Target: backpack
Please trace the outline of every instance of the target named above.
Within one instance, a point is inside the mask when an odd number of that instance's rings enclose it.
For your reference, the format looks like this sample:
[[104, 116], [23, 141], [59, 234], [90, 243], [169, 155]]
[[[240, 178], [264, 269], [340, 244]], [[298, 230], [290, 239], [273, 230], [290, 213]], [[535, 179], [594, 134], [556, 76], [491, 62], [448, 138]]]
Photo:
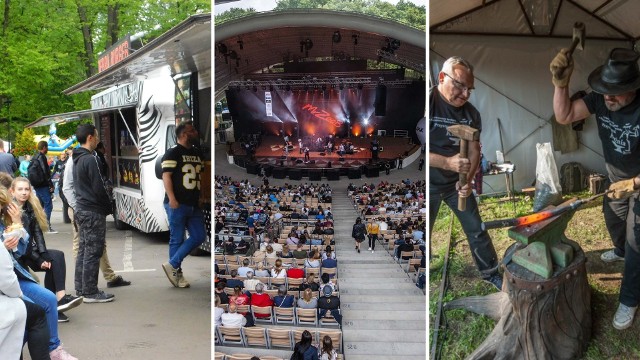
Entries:
[[39, 187], [46, 183], [47, 179], [43, 169], [38, 158], [38, 156], [34, 156], [30, 161], [28, 168], [28, 178], [33, 187]]
[[562, 191], [565, 194], [582, 191], [586, 188], [588, 175], [589, 175], [585, 169], [580, 163], [576, 162], [569, 162], [561, 166], [560, 173], [560, 180]]

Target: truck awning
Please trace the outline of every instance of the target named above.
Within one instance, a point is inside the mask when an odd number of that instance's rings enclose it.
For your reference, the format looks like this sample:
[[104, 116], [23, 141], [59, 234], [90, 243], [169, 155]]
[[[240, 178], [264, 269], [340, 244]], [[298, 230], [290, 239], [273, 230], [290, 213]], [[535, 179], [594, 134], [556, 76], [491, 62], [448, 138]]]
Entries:
[[25, 126], [28, 128], [43, 126], [47, 126], [53, 123], [57, 124], [78, 121], [83, 119], [92, 117], [95, 114], [105, 113], [129, 108], [133, 108], [137, 105], [127, 105], [123, 106], [118, 106], [95, 109], [90, 109], [82, 110], [59, 114], [51, 115], [44, 116]]
[[177, 74], [191, 72], [201, 72], [210, 71], [211, 67], [211, 13], [195, 15], [190, 17], [131, 54], [122, 61], [107, 69], [63, 91], [64, 95], [69, 95], [85, 91], [102, 89], [116, 85], [132, 82], [138, 76], [142, 76], [154, 70], [167, 66], [171, 68], [171, 74]]

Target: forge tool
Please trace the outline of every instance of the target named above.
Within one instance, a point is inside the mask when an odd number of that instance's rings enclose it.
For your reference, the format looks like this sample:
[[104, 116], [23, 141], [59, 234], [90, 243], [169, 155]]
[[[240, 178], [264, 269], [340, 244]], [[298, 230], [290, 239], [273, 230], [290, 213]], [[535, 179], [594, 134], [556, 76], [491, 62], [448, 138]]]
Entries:
[[482, 230], [494, 229], [503, 227], [520, 226], [533, 224], [547, 219], [571, 210], [575, 210], [582, 205], [607, 194], [612, 191], [607, 191], [588, 198], [576, 200], [565, 206], [557, 207], [551, 210], [545, 210], [536, 213], [515, 218], [511, 218], [484, 222], [481, 225]]
[[579, 248], [578, 244], [566, 237], [565, 232], [567, 225], [578, 207], [610, 192], [608, 191], [588, 198], [579, 200], [571, 199], [555, 208], [548, 209], [538, 213], [518, 218], [494, 221], [486, 224], [485, 228], [494, 228], [506, 226], [513, 226], [508, 231], [508, 236], [517, 242], [507, 251], [502, 263], [506, 266], [512, 261], [526, 269], [546, 279], [550, 279], [554, 272], [554, 265], [558, 269], [564, 269], [573, 261], [575, 252]]
[[[480, 132], [478, 130], [466, 125], [453, 125], [446, 128], [452, 134], [460, 139], [460, 153], [459, 151], [460, 158], [468, 158], [468, 146], [470, 141], [479, 141]], [[461, 187], [466, 185], [468, 181], [468, 173], [459, 173], [459, 182]], [[458, 197], [458, 210], [462, 211], [466, 211], [466, 198]]]

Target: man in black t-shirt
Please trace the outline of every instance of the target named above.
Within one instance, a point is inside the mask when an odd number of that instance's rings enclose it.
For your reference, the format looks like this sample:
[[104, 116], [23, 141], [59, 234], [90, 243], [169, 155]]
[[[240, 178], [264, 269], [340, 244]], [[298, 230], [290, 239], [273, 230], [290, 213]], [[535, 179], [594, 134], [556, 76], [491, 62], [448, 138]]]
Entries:
[[640, 300], [640, 228], [637, 224], [640, 220], [640, 214], [637, 209], [639, 204], [637, 191], [640, 187], [640, 99], [637, 95], [640, 88], [640, 70], [638, 64], [639, 54], [629, 49], [615, 48], [610, 53], [604, 65], [597, 68], [589, 75], [588, 82], [593, 91], [581, 99], [570, 101], [568, 85], [573, 68], [573, 60], [566, 49], [562, 49], [551, 62], [550, 67], [554, 89], [553, 107], [556, 121], [561, 124], [567, 124], [587, 118], [591, 114], [595, 114], [600, 139], [602, 143], [605, 163], [609, 179], [612, 183], [608, 190], [614, 190], [603, 199], [603, 211], [605, 223], [615, 248], [600, 255], [604, 262], [624, 261], [624, 270], [619, 299], [620, 304], [614, 317], [613, 326], [620, 330], [630, 327]]
[[[480, 159], [480, 147], [478, 141], [470, 141], [468, 147], [468, 158], [459, 157], [460, 139], [448, 132], [447, 127], [458, 124], [466, 125], [479, 130], [482, 130], [480, 114], [468, 101], [474, 84], [473, 68], [467, 61], [459, 57], [450, 57], [444, 64], [438, 76], [438, 85], [430, 90], [429, 111], [429, 230], [431, 234], [440, 205], [443, 201], [450, 207], [460, 222], [468, 240], [473, 259], [484, 280], [494, 285], [500, 291], [502, 287], [502, 279], [498, 272], [497, 254], [487, 231], [481, 229], [482, 221], [479, 214], [477, 203], [469, 183], [462, 187], [459, 183], [459, 173], [468, 173], [468, 179], [473, 179]], [[459, 211], [457, 205], [459, 197], [466, 199], [466, 211]]]
[[[169, 251], [169, 262], [163, 263], [162, 267], [171, 283], [176, 287], [185, 288], [190, 286], [189, 282], [185, 279], [182, 273], [181, 264], [185, 257], [205, 240], [205, 229], [203, 213], [199, 206], [200, 192], [200, 175], [203, 165], [202, 158], [199, 150], [193, 146], [198, 143], [198, 133], [191, 122], [187, 121], [179, 124], [175, 129], [177, 144], [166, 152], [162, 161], [163, 174], [162, 178], [166, 193], [164, 201], [164, 206], [168, 216], [170, 232]], [[189, 230], [189, 237], [184, 239], [185, 229]]]

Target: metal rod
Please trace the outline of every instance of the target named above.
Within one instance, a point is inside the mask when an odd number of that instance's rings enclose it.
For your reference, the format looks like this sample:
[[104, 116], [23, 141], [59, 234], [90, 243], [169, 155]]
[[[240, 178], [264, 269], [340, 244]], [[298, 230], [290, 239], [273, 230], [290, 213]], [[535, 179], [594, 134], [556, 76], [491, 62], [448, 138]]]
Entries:
[[446, 292], [447, 272], [449, 260], [449, 255], [451, 250], [452, 236], [452, 230], [454, 218], [454, 213], [452, 209], [450, 214], [451, 218], [449, 228], [449, 239], [443, 265], [442, 277], [439, 289], [439, 296], [438, 298], [436, 314], [434, 322], [434, 329], [432, 337], [432, 346], [430, 352], [430, 356], [431, 360], [436, 360], [439, 358], [437, 349], [438, 343], [438, 336], [442, 314], [442, 306], [445, 290]]

